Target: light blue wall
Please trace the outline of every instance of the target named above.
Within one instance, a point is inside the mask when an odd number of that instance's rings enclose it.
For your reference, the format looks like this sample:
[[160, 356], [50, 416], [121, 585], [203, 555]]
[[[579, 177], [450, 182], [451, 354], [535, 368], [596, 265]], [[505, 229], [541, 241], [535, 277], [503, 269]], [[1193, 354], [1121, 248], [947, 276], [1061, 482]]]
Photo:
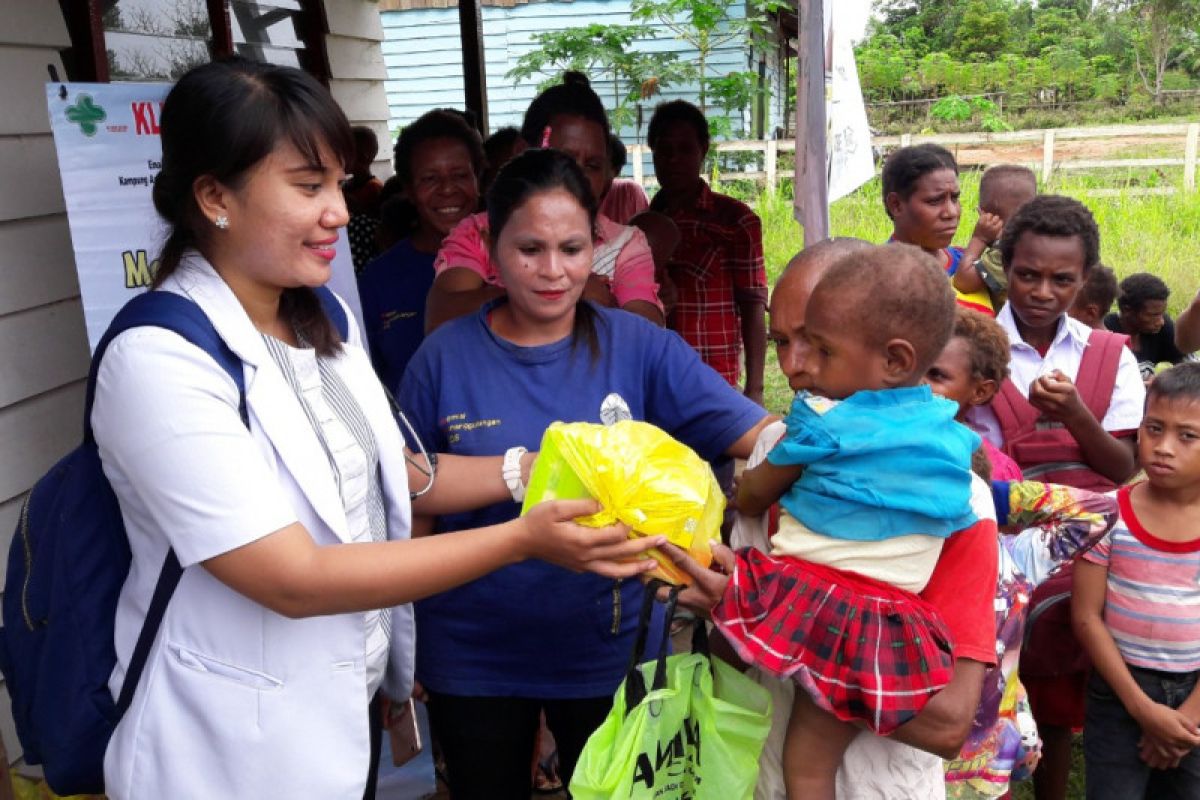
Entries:
[[[440, 106], [463, 107], [464, 101], [457, 8], [381, 12], [385, 40], [382, 45], [389, 78], [385, 83], [390, 111], [390, 125], [393, 133], [431, 108]], [[482, 9], [490, 130], [519, 123], [542, 78], [534, 78], [516, 85], [504, 75], [515, 67], [519, 58], [536, 47], [532, 37], [540, 32], [575, 27], [597, 22], [605, 24], [629, 24], [630, 0], [580, 0], [576, 2], [532, 2], [510, 8], [486, 6]], [[678, 98], [696, 101], [696, 86], [674, 85], [644, 104], [642, 131], [631, 125], [619, 133], [627, 144], [643, 141], [645, 127], [656, 103]], [[757, 70], [757, 55], [752, 62], [749, 47], [734, 41], [710, 57], [711, 71]], [[783, 100], [779, 91], [779, 58], [774, 52], [766, 54], [771, 87], [769, 132], [783, 121]], [[663, 29], [661, 35], [640, 41], [637, 46], [651, 52], [678, 52], [681, 58], [695, 58], [695, 51]], [[610, 109], [613, 105], [611, 80], [592, 74], [593, 86]], [[734, 128], [750, 134], [750, 108], [734, 121]]]

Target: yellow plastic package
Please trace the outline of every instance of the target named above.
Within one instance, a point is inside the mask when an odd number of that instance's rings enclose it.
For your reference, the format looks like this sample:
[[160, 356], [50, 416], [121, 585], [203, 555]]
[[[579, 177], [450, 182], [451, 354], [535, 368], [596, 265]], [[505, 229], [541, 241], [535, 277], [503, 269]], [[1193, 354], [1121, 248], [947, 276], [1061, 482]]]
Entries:
[[64, 796], [56, 795], [49, 787], [44, 779], [27, 777], [18, 773], [16, 769], [10, 769], [10, 776], [12, 783], [14, 797], [18, 800], [105, 800], [104, 795], [78, 795]]
[[[554, 422], [545, 432], [529, 483], [522, 513], [544, 500], [594, 498], [603, 506], [599, 513], [576, 520], [581, 524], [599, 528], [620, 521], [631, 527], [631, 536], [664, 535], [705, 567], [712, 561], [710, 542], [719, 541], [725, 499], [708, 464], [689, 448], [649, 423], [626, 420], [610, 425]], [[687, 576], [656, 550], [649, 552], [660, 564], [651, 575], [676, 584], [688, 582]]]

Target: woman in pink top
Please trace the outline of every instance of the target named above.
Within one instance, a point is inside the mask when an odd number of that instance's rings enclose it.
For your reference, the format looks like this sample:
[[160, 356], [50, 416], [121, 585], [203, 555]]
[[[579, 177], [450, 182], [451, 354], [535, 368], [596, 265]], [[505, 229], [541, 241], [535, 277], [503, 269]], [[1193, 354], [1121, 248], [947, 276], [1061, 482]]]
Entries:
[[625, 145], [617, 135], [609, 133], [609, 143], [610, 171], [599, 206], [600, 213], [612, 220], [624, 225], [629, 225], [635, 216], [649, 209], [649, 199], [643, 187], [637, 181], [618, 177], [627, 163], [627, 151]]
[[[609, 125], [604, 107], [581, 74], [568, 72], [565, 83], [549, 88], [534, 100], [527, 111], [520, 133], [531, 146], [555, 147], [575, 159], [585, 175], [595, 198], [601, 196], [609, 171]], [[664, 320], [652, 254], [644, 233], [637, 229], [619, 224], [598, 215], [593, 269], [584, 292], [584, 298], [608, 307], [619, 307], [662, 325]], [[444, 241], [435, 262], [436, 277], [427, 303], [426, 326], [429, 331], [446, 321], [477, 310], [483, 303], [506, 292], [490, 256], [486, 214], [477, 214], [462, 221]]]

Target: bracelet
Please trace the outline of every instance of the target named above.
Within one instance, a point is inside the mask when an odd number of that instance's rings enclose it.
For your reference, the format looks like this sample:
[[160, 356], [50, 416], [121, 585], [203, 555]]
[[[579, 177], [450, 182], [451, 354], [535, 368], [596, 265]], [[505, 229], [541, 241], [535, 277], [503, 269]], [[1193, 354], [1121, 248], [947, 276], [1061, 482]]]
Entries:
[[508, 449], [504, 456], [502, 466], [502, 476], [514, 502], [523, 502], [526, 491], [526, 485], [522, 479], [521, 458], [528, 450], [524, 447], [517, 446]]

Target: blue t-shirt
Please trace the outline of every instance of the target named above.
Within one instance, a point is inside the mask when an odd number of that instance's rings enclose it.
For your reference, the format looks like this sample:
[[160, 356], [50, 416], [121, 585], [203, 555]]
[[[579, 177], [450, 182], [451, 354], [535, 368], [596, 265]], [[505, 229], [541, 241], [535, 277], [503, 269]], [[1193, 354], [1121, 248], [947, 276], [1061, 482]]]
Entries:
[[835, 402], [798, 392], [786, 421], [787, 434], [766, 456], [773, 465], [805, 465], [804, 473], [780, 501], [787, 512], [815, 532], [840, 539], [874, 542], [911, 533], [946, 537], [977, 522], [971, 507], [971, 456], [980, 445], [980, 437], [954, 420], [958, 404], [933, 395], [929, 386], [856, 392], [841, 402]]
[[367, 341], [373, 364], [382, 383], [393, 393], [397, 392], [405, 368], [424, 338], [426, 299], [435, 277], [434, 266], [435, 253], [420, 252], [414, 248], [410, 239], [404, 239], [366, 265], [358, 279], [358, 285]]
[[[709, 460], [728, 448], [765, 416], [765, 412], [728, 384], [678, 336], [626, 311], [595, 308], [600, 357], [593, 361], [585, 341], [574, 347], [570, 337], [545, 346], [521, 347], [493, 334], [486, 321], [495, 301], [474, 314], [443, 325], [427, 339], [412, 360], [401, 384], [400, 405], [430, 450], [466, 455], [497, 455], [516, 445], [538, 450], [544, 430], [553, 421], [600, 422], [623, 416], [656, 424]], [[613, 693], [622, 678], [632, 649], [642, 591], [639, 580], [615, 581], [530, 559], [418, 603], [418, 677], [427, 688], [447, 694], [547, 698], [601, 697]], [[520, 507], [509, 500], [474, 512], [439, 517], [438, 532], [472, 528], [512, 520]]]

